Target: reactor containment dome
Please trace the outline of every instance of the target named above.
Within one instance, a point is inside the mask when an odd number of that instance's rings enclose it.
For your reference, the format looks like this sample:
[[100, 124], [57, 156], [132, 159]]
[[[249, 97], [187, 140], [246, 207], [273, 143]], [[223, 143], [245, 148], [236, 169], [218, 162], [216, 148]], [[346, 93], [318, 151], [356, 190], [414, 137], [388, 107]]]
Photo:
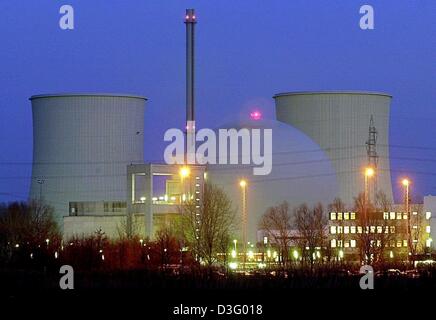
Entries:
[[126, 166], [135, 163], [142, 163], [144, 152], [144, 115], [146, 98], [142, 97], [118, 94], [52, 94], [31, 96], [33, 119], [33, 162], [30, 198], [39, 200], [53, 207], [58, 222], [62, 227], [62, 217], [69, 214], [69, 203], [74, 202], [101, 201], [115, 201], [126, 202]]
[[[220, 129], [272, 129], [272, 172], [267, 175], [253, 175], [254, 163], [230, 165], [208, 165], [208, 179], [213, 183], [224, 189], [230, 198], [236, 211], [237, 222], [241, 220], [242, 194], [240, 183], [241, 179], [246, 181], [247, 229], [247, 240], [252, 241], [258, 240], [259, 223], [262, 216], [269, 207], [279, 205], [284, 201], [288, 202], [291, 209], [304, 203], [314, 205], [319, 202], [326, 206], [337, 196], [338, 189], [335, 172], [325, 152], [314, 142], [302, 132], [286, 124], [273, 120], [263, 120], [251, 119], [247, 120], [241, 120], [221, 126]], [[238, 163], [242, 163], [240, 151]]]

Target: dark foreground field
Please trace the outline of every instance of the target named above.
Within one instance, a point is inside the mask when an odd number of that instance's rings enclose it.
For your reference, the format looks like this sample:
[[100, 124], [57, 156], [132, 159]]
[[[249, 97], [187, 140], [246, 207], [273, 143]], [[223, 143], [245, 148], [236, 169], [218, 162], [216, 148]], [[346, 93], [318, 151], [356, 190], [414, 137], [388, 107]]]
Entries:
[[[321, 271], [309, 272], [296, 271], [292, 272], [253, 274], [236, 274], [232, 273], [226, 274], [215, 272], [188, 273], [180, 275], [168, 274], [163, 272], [144, 270], [100, 271], [74, 272], [74, 289], [148, 289], [153, 290], [170, 289], [205, 289], [244, 290], [307, 289], [353, 289], [360, 290], [359, 281], [362, 275], [356, 274], [345, 274], [341, 272], [325, 272]], [[48, 272], [24, 270], [0, 270], [0, 287], [3, 292], [12, 291], [50, 289], [59, 289], [59, 281], [62, 275], [52, 271]], [[422, 273], [416, 276], [384, 274], [375, 276], [374, 283], [375, 289], [436, 289], [436, 278], [434, 273]]]

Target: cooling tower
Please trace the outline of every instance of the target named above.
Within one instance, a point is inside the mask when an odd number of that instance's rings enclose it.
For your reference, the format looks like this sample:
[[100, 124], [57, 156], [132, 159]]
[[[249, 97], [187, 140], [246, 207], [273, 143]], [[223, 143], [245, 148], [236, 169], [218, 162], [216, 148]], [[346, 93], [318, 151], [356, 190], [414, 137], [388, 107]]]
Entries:
[[375, 178], [370, 181], [372, 188], [370, 192], [374, 198], [374, 190], [382, 190], [392, 201], [392, 192], [389, 157], [389, 116], [391, 96], [383, 93], [361, 92], [294, 92], [274, 95], [276, 106], [277, 119], [289, 124], [305, 133], [315, 141], [326, 152], [336, 171], [339, 188], [339, 195], [346, 204], [353, 204], [353, 197], [364, 191], [364, 169], [369, 163], [367, 152], [367, 142], [369, 138], [369, 130], [371, 115], [377, 132], [377, 140], [375, 146], [378, 158]]
[[62, 227], [62, 216], [69, 215], [69, 203], [76, 201], [125, 201], [126, 189], [126, 166], [133, 163], [142, 163], [144, 154], [144, 124], [145, 98], [136, 96], [104, 94], [55, 94], [31, 96], [33, 119], [33, 163], [30, 199], [38, 199], [54, 207], [57, 220]]

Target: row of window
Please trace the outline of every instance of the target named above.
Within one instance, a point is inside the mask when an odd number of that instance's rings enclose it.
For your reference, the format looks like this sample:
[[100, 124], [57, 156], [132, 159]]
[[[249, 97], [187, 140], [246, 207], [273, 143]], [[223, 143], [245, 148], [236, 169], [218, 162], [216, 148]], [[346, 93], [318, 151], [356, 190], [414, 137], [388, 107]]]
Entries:
[[[330, 244], [332, 248], [355, 248], [358, 242], [354, 239], [348, 240], [343, 240], [331, 239]], [[408, 241], [406, 240], [390, 240], [389, 243], [385, 243], [385, 247], [398, 248], [404, 247], [408, 247]], [[370, 242], [370, 246], [372, 247], [376, 246], [381, 248], [382, 244], [381, 240], [371, 240]]]
[[[331, 212], [330, 215], [330, 220], [355, 220], [356, 218], [356, 213], [354, 212]], [[402, 212], [384, 212], [383, 215], [383, 219], [386, 220], [407, 220], [408, 218], [408, 213]], [[431, 212], [426, 212], [425, 216], [428, 221], [431, 217]], [[419, 213], [415, 211], [411, 214], [416, 215]]]
[[[362, 234], [364, 228], [360, 226], [330, 226], [330, 234]], [[365, 229], [365, 233], [378, 233], [380, 234], [384, 232], [385, 233], [395, 233], [395, 226], [366, 226]]]
[[345, 213], [337, 212], [331, 212], [330, 215], [330, 220], [355, 220], [356, 218], [356, 213], [354, 212], [343, 212]]
[[[363, 231], [363, 227], [359, 226], [330, 226], [330, 234], [361, 234]], [[384, 233], [386, 234], [391, 233], [395, 233], [396, 229], [395, 226], [366, 226], [365, 229], [365, 233], [379, 234]], [[429, 225], [425, 226], [425, 232], [429, 234], [431, 233], [431, 227], [432, 226]], [[411, 229], [418, 229], [418, 226], [414, 225]]]
[[[386, 220], [406, 220], [408, 219], [408, 215], [407, 213], [397, 212], [384, 212], [383, 215], [383, 219]], [[414, 215], [418, 214], [416, 213], [418, 212], [413, 212]]]

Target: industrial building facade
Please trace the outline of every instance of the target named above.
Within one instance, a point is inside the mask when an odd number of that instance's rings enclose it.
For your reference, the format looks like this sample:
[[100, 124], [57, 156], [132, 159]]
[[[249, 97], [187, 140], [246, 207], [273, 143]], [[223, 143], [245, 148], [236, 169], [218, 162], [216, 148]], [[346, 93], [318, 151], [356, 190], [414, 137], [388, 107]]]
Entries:
[[358, 212], [330, 212], [328, 221], [329, 245], [330, 249], [337, 252], [333, 254], [338, 260], [343, 259], [347, 261], [360, 261], [365, 253], [364, 246], [370, 246], [366, 252], [370, 252], [375, 255], [381, 255], [380, 259], [389, 260], [396, 260], [403, 261], [408, 260], [408, 256], [413, 253], [415, 255], [429, 253], [432, 247], [431, 226], [431, 217], [432, 215], [430, 211], [412, 211], [411, 213], [391, 211], [393, 212], [368, 212], [367, 214]]

